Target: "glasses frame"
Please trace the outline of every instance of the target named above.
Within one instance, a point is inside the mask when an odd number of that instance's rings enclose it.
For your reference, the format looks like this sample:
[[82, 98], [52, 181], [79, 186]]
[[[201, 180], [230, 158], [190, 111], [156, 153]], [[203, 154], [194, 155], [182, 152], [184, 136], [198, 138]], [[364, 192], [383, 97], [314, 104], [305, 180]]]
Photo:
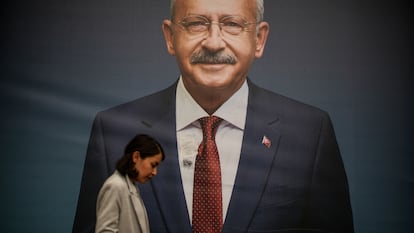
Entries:
[[[175, 24], [180, 26], [188, 33], [194, 35], [200, 35], [204, 34], [209, 31], [210, 31], [211, 27], [213, 24], [217, 24], [219, 27], [221, 33], [225, 32], [227, 34], [234, 36], [240, 35], [242, 32], [246, 32], [250, 31], [249, 26], [254, 24], [258, 24], [261, 22], [250, 22], [244, 19], [243, 17], [235, 15], [231, 15], [222, 17], [219, 21], [213, 21], [206, 17], [201, 15], [190, 15], [185, 17], [181, 20], [179, 22], [175, 22], [175, 20], [171, 20], [171, 22]], [[224, 29], [222, 28], [226, 28], [225, 21], [230, 19], [238, 19], [243, 22], [239, 23], [241, 24], [236, 24], [240, 26], [240, 31], [236, 32], [232, 32]], [[206, 30], [196, 31], [192, 31], [190, 28], [189, 22], [187, 21], [191, 18], [201, 19], [199, 21], [204, 23], [203, 24], [199, 26], [206, 26]]]

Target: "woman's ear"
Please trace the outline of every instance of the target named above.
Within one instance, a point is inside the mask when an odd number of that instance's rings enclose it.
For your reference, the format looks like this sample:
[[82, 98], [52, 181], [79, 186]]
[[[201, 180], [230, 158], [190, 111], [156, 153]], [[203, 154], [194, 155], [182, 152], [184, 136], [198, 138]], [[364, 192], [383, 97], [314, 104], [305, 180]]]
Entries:
[[260, 58], [263, 54], [263, 53], [267, 39], [269, 32], [269, 24], [266, 22], [260, 22], [258, 26], [257, 26], [256, 45], [255, 57], [258, 58]]
[[132, 155], [132, 160], [135, 164], [136, 163], [141, 159], [140, 152], [138, 151], [134, 151]]
[[172, 24], [171, 20], [164, 20], [162, 24], [162, 29], [168, 52], [170, 55], [174, 56], [175, 54], [175, 50], [173, 40], [173, 31]]

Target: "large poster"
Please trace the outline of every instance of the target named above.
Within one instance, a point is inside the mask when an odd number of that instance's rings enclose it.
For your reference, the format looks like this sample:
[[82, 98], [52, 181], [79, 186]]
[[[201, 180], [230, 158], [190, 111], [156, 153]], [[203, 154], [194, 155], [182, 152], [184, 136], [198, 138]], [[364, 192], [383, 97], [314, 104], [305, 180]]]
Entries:
[[[19, 1], [5, 4], [2, 24], [0, 100], [3, 107], [1, 134], [3, 153], [1, 157], [3, 213], [4, 232], [71, 232], [80, 186], [87, 145], [94, 117], [99, 111], [146, 95], [167, 87], [178, 79], [179, 73], [175, 59], [168, 54], [161, 30], [162, 20], [169, 17], [169, 1]], [[412, 38], [409, 7], [400, 1], [302, 1], [276, 0], [265, 2], [265, 19], [270, 25], [269, 37], [262, 58], [255, 61], [248, 75], [253, 82], [272, 91], [325, 110], [330, 114], [347, 174], [356, 232], [385, 232], [404, 233], [413, 229], [412, 217], [414, 188], [412, 136], [413, 125], [411, 64]]]

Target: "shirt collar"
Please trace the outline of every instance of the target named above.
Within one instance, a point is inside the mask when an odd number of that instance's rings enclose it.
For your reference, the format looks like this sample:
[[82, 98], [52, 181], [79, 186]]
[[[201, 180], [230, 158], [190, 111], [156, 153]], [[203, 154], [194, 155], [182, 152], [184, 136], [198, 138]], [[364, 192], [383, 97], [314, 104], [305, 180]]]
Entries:
[[[243, 130], [244, 130], [245, 123], [247, 111], [248, 97], [248, 85], [246, 80], [244, 82], [240, 89], [229, 98], [213, 115], [217, 116], [223, 119], [227, 122]], [[177, 85], [176, 98], [176, 111], [177, 127], [177, 131], [179, 131], [196, 121], [200, 118], [208, 115], [197, 103], [192, 97], [186, 89], [184, 85], [181, 76]]]

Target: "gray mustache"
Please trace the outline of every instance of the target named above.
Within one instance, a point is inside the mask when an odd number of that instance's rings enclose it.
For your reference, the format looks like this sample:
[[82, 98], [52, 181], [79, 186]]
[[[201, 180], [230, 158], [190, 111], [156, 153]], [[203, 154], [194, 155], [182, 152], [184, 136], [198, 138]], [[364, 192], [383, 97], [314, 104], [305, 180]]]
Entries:
[[191, 55], [190, 62], [193, 64], [197, 64], [201, 63], [208, 64], [235, 64], [237, 61], [237, 59], [230, 55], [226, 54], [212, 52], [206, 51], [200, 51], [195, 53]]

